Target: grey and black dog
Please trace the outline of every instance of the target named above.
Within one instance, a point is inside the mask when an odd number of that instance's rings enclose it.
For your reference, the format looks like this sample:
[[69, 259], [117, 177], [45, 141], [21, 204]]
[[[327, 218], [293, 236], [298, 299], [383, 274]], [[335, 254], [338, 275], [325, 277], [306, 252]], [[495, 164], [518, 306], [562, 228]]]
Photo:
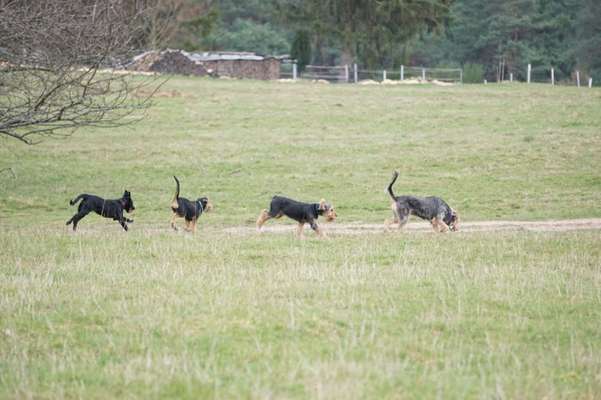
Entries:
[[394, 171], [392, 179], [387, 189], [388, 193], [393, 201], [391, 205], [394, 217], [393, 221], [387, 220], [386, 227], [394, 223], [398, 223], [398, 228], [401, 229], [407, 222], [410, 215], [414, 215], [426, 220], [430, 221], [435, 232], [445, 232], [450, 229], [452, 231], [458, 231], [459, 217], [456, 211], [451, 208], [445, 201], [438, 197], [434, 196], [425, 197], [403, 196], [396, 196], [393, 192], [392, 187], [399, 175], [398, 171]]

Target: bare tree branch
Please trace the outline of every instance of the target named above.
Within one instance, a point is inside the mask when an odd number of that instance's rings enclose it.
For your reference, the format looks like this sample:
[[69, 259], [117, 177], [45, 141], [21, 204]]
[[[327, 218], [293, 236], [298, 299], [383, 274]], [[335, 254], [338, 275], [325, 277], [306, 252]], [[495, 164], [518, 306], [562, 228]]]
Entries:
[[[130, 59], [144, 41], [150, 1], [138, 0], [0, 0], [0, 134], [30, 144], [38, 143], [42, 137], [66, 136], [76, 129], [84, 126], [113, 127], [133, 122], [140, 118], [140, 112], [150, 107], [150, 99], [162, 82], [155, 78], [126, 75], [114, 70]], [[146, 96], [140, 96], [140, 89], [149, 87]]]

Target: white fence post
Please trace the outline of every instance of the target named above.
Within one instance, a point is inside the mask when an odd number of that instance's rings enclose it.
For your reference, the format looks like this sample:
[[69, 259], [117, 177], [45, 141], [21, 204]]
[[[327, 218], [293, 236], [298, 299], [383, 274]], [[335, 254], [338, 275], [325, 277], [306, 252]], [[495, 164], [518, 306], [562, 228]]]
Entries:
[[487, 80], [485, 78], [484, 80], [484, 84], [486, 85], [487, 84]]
[[422, 68], [422, 81], [425, 81], [426, 79], [426, 69], [424, 68]]
[[348, 84], [349, 80], [349, 67], [347, 63], [344, 67], [345, 67], [345, 80]]
[[387, 80], [387, 74], [386, 70], [383, 70], [383, 75], [382, 73], [383, 81], [385, 81]]
[[555, 79], [554, 68], [552, 68], [551, 71], [551, 82], [554, 87], [555, 84]]
[[401, 81], [404, 80], [404, 65], [401, 65], [400, 74], [400, 79]]
[[292, 70], [292, 76], [293, 80], [297, 80], [297, 64], [295, 63], [291, 66], [293, 67]]
[[527, 77], [527, 83], [529, 84], [531, 81], [531, 64], [528, 64]]
[[460, 83], [463, 83], [463, 71], [464, 70], [460, 69]]
[[589, 77], [588, 84], [589, 88], [592, 88], [592, 84], [593, 78], [591, 77]]
[[513, 73], [510, 73], [510, 82], [513, 82]]
[[354, 65], [354, 82], [357, 83], [358, 83], [358, 68], [356, 62]]
[[580, 87], [580, 72], [578, 71], [576, 71], [577, 85], [577, 87]]

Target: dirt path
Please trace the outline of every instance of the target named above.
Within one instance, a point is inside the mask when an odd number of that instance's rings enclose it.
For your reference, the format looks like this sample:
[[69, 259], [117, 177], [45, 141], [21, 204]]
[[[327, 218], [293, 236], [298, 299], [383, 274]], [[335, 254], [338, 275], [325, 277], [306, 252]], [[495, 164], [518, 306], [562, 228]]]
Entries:
[[[521, 231], [544, 232], [559, 232], [593, 230], [601, 230], [601, 218], [585, 219], [550, 220], [540, 221], [484, 221], [462, 222], [459, 233], [487, 232], [516, 232]], [[326, 234], [339, 235], [364, 235], [385, 233], [384, 224], [372, 223], [320, 223]], [[79, 227], [77, 234], [82, 235], [92, 235], [109, 233], [113, 234], [122, 233], [121, 227], [112, 221], [98, 219], [94, 221], [91, 219]], [[205, 223], [200, 225], [198, 231], [211, 234], [225, 233], [232, 235], [244, 236], [257, 234], [254, 224], [220, 227]], [[167, 223], [159, 225], [155, 224], [135, 223], [130, 226], [132, 232], [139, 232], [149, 235], [174, 233]], [[264, 228], [264, 232], [271, 234], [293, 234], [296, 229], [296, 222], [281, 220], [283, 221], [269, 221]], [[41, 227], [32, 225], [18, 228], [22, 232], [55, 232], [57, 228], [65, 233], [72, 234], [71, 226], [65, 226], [62, 222]], [[433, 232], [430, 224], [422, 221], [412, 221], [403, 228], [404, 232], [411, 233], [428, 233]], [[307, 225], [304, 229], [308, 236], [313, 234]], [[397, 231], [396, 226], [390, 227], [390, 232]], [[178, 234], [184, 234], [183, 228], [179, 230]]]
[[[534, 221], [485, 221], [463, 222], [460, 226], [460, 232], [483, 232], [516, 231], [555, 232], [561, 232], [579, 230], [601, 230], [601, 218], [595, 219], [581, 219]], [[385, 232], [384, 224], [364, 223], [352, 223], [346, 224], [330, 223], [321, 225], [327, 233], [339, 235], [351, 235], [374, 234]], [[264, 232], [273, 233], [288, 233], [292, 232], [297, 228], [295, 224], [273, 222], [264, 227]], [[424, 222], [410, 222], [403, 229], [407, 232], [432, 232], [431, 224]], [[228, 233], [244, 235], [256, 233], [256, 229], [251, 226], [240, 226], [236, 227], [225, 228], [224, 231]], [[392, 227], [390, 231], [395, 231], [396, 227]]]

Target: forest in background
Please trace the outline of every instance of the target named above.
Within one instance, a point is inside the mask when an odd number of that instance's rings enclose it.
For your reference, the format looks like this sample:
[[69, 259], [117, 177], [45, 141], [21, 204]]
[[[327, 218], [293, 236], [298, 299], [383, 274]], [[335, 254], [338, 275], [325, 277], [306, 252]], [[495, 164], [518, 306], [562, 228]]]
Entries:
[[533, 64], [533, 76], [545, 74], [554, 67], [557, 80], [570, 79], [577, 68], [598, 83], [601, 78], [601, 2], [597, 0], [508, 0], [493, 2], [486, 0], [426, 0], [418, 2], [406, 0], [361, 1], [352, 0], [156, 0], [158, 20], [175, 16], [175, 23], [161, 39], [154, 42], [155, 47], [170, 47], [194, 50], [252, 51], [261, 54], [289, 54], [299, 60], [299, 65], [312, 64], [328, 65], [356, 63], [365, 68], [396, 68], [402, 64], [435, 67], [463, 67], [491, 80], [508, 79], [510, 72], [518, 79], [525, 79], [526, 64]]

